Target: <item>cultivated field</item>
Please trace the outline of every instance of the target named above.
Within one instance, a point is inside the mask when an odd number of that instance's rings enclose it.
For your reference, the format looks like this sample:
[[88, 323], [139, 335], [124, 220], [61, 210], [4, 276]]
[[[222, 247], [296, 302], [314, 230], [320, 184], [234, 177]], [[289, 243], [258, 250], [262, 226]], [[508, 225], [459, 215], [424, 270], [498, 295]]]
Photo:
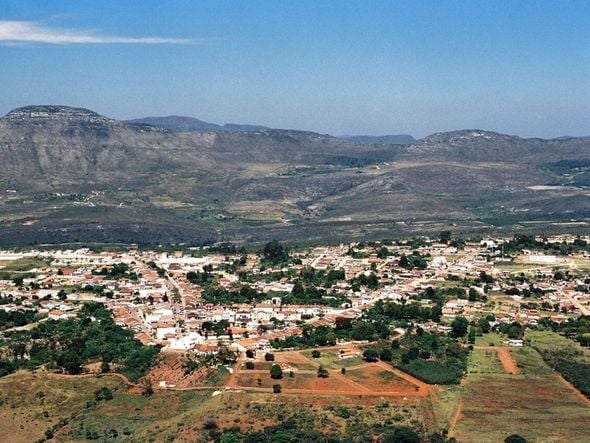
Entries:
[[[451, 434], [461, 442], [501, 442], [506, 436], [517, 433], [533, 442], [588, 442], [588, 433], [583, 431], [590, 429], [590, 404], [565, 381], [551, 370], [543, 361], [540, 355], [532, 348], [511, 349], [495, 347], [487, 347], [474, 350], [470, 358], [469, 372], [460, 389], [461, 395], [452, 421]], [[510, 374], [515, 365], [517, 369], [518, 374]], [[500, 356], [506, 361], [501, 361]]]
[[[332, 395], [368, 396], [405, 397], [425, 397], [429, 391], [428, 385], [383, 362], [367, 363], [359, 357], [339, 359], [341, 348], [320, 348], [320, 358], [311, 357], [313, 351], [292, 351], [275, 353], [275, 362], [256, 361], [253, 369], [245, 369], [245, 364], [241, 362], [235, 365], [234, 372], [227, 385], [231, 387], [252, 390], [270, 390], [274, 384], [280, 384], [283, 393], [315, 396], [319, 394]], [[272, 379], [269, 372], [273, 362], [277, 364], [283, 369], [283, 377], [279, 379]], [[322, 365], [328, 372], [328, 377], [324, 378], [318, 377], [317, 369]]]

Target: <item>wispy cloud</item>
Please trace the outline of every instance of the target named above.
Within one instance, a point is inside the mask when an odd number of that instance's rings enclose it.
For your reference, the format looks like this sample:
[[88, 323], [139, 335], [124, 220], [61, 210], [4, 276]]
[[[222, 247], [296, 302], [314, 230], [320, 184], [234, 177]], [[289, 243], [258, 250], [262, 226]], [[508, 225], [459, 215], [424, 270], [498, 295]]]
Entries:
[[72, 44], [180, 44], [199, 43], [196, 39], [157, 37], [152, 36], [146, 37], [120, 36], [102, 35], [91, 30], [82, 30], [76, 29], [51, 27], [32, 21], [0, 21], [0, 43], [40, 43], [61, 45]]

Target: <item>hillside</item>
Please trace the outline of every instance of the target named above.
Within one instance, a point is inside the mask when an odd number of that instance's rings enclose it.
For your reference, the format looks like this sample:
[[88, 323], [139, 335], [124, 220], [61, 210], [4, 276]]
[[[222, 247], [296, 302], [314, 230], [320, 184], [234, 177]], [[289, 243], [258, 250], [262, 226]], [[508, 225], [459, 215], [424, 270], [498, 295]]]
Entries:
[[410, 145], [360, 144], [325, 135], [302, 131], [264, 129], [248, 132], [177, 132], [142, 123], [117, 121], [84, 109], [61, 106], [30, 106], [12, 111], [0, 120], [0, 243], [96, 241], [153, 243], [178, 242], [199, 244], [222, 240], [261, 241], [272, 237], [296, 241], [338, 239], [353, 236], [393, 236], [448, 229], [566, 229], [572, 219], [580, 223], [575, 229], [587, 229], [585, 219], [590, 217], [587, 184], [590, 138], [528, 139], [476, 130], [434, 134]]
[[163, 117], [149, 117], [138, 119], [128, 120], [127, 123], [145, 124], [166, 129], [173, 132], [252, 132], [271, 129], [264, 126], [236, 124], [230, 123], [223, 125], [218, 125], [213, 123], [209, 123], [192, 117], [180, 116], [167, 116]]
[[397, 144], [406, 145], [414, 143], [416, 140], [413, 136], [405, 134], [398, 134], [394, 135], [372, 136], [365, 135], [347, 136], [342, 136], [341, 138], [352, 143], [367, 144]]

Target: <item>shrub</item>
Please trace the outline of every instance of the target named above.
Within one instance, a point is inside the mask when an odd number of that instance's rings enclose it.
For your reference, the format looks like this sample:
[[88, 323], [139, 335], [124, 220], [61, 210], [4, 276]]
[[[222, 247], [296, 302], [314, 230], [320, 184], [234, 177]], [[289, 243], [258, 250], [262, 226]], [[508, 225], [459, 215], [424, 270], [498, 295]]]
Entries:
[[96, 391], [95, 392], [95, 400], [98, 401], [104, 400], [108, 401], [113, 399], [113, 394], [111, 390], [107, 387], [103, 387]]
[[270, 370], [270, 374], [271, 378], [276, 379], [281, 379], [283, 376], [283, 372], [280, 366], [276, 364], [273, 364]]
[[273, 387], [273, 393], [277, 394], [281, 392], [281, 385], [279, 384], [274, 384]]
[[376, 349], [371, 348], [367, 349], [363, 352], [363, 358], [368, 362], [375, 362], [378, 360], [379, 354]]

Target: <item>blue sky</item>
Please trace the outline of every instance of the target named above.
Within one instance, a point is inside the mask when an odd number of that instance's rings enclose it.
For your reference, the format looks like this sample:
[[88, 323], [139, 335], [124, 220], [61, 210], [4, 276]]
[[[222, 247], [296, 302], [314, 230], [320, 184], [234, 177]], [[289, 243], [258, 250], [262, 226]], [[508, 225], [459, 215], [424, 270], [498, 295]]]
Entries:
[[586, 1], [501, 0], [323, 1], [136, 0], [66, 1], [0, 0], [0, 114], [27, 104], [63, 104], [87, 107], [114, 118], [130, 118], [154, 115], [186, 115], [217, 123], [250, 123], [282, 128], [296, 128], [334, 134], [374, 134], [409, 133], [418, 137], [440, 131], [475, 127], [524, 136], [590, 135], [590, 3]]

